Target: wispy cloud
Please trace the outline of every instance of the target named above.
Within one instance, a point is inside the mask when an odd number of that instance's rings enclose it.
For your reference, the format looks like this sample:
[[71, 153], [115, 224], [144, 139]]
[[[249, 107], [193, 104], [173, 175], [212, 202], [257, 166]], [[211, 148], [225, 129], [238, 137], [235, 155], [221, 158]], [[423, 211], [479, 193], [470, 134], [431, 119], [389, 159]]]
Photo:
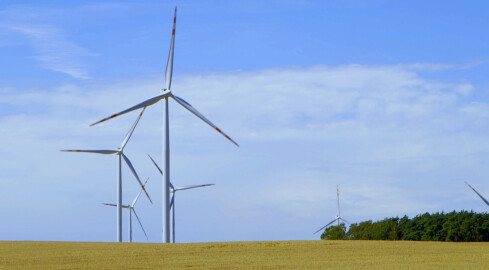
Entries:
[[[78, 45], [75, 41], [67, 39], [64, 33], [66, 29], [62, 29], [62, 25], [47, 22], [46, 18], [54, 18], [67, 12], [66, 10], [48, 9], [38, 9], [29, 7], [15, 6], [9, 9], [0, 10], [2, 17], [0, 20], [0, 28], [3, 37], [1, 43], [8, 45], [21, 45], [26, 42], [34, 51], [34, 57], [39, 63], [41, 67], [47, 69], [66, 74], [74, 78], [81, 79], [85, 79], [89, 78], [89, 73], [84, 63], [83, 57], [94, 56], [84, 48]], [[18, 38], [22, 36], [24, 40]]]
[[85, 79], [89, 78], [88, 73], [83, 66], [81, 58], [85, 56], [90, 56], [86, 49], [79, 46], [74, 42], [64, 39], [63, 37], [54, 27], [45, 25], [10, 25], [5, 27], [25, 36], [36, 53], [35, 59], [39, 61], [42, 67], [55, 71], [60, 72], [79, 79]]

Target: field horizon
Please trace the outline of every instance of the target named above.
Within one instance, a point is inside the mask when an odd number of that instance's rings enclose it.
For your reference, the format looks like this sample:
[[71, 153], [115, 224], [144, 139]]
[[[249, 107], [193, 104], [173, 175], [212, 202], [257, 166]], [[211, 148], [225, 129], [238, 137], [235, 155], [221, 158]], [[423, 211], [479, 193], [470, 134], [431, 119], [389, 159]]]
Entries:
[[341, 268], [356, 269], [466, 269], [486, 269], [489, 264], [489, 243], [483, 242], [434, 242], [355, 240], [311, 240], [307, 241], [260, 241], [238, 242], [185, 243], [179, 244], [143, 243], [72, 242], [26, 241], [0, 241], [0, 269], [85, 269], [89, 268], [118, 269], [122, 268], [137, 269], [269, 269], [337, 269]]

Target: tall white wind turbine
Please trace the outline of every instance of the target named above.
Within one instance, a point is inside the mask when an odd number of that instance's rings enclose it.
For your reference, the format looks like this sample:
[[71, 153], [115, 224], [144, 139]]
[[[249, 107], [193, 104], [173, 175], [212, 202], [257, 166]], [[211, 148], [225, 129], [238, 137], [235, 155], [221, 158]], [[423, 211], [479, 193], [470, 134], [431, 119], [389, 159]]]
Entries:
[[338, 222], [338, 227], [340, 224], [340, 220], [341, 220], [347, 223], [351, 223], [346, 220], [342, 218], [341, 219], [340, 213], [339, 196], [339, 187], [337, 184], [337, 215], [336, 215], [334, 220], [333, 220], [329, 223], [322, 227], [313, 234], [315, 234], [332, 224], [336, 221]]
[[125, 137], [120, 147], [116, 150], [60, 150], [66, 152], [81, 152], [88, 153], [105, 154], [107, 155], [114, 154], [119, 156], [118, 176], [117, 183], [117, 241], [122, 243], [122, 171], [121, 160], [124, 159], [124, 160], [145, 193], [147, 197], [152, 204], [152, 201], [145, 189], [145, 188], [128, 157], [123, 153], [124, 149], [132, 135], [139, 121], [143, 114], [146, 107], [143, 107], [143, 109], [134, 123]]
[[[175, 243], [175, 214], [175, 195], [177, 191], [180, 191], [203, 187], [212, 186], [216, 184], [205, 184], [188, 186], [175, 188], [171, 182], [170, 183], [170, 195], [171, 193], [170, 209], [172, 213], [172, 219], [171, 217], [172, 223], [172, 242]], [[148, 153], [149, 157], [153, 163], [162, 175], [164, 174], [157, 164]]]
[[[129, 242], [132, 242], [132, 214], [133, 212], [135, 216], [139, 223], [142, 230], [145, 235], [147, 240], [149, 240], [147, 235], [141, 222], [134, 208], [135, 205], [144, 189], [141, 189], [130, 205], [122, 205], [122, 208], [128, 209], [129, 211], [129, 232], [128, 236]], [[118, 207], [117, 206], [116, 204], [103, 203], [103, 205]], [[144, 182], [144, 186], [145, 188], [147, 183], [149, 179], [149, 178]]]
[[187, 102], [173, 94], [170, 90], [171, 86], [173, 67], [173, 61], [175, 37], [176, 16], [177, 8], [175, 8], [175, 13], [174, 17], [172, 34], [168, 59], [165, 76], [166, 88], [162, 90], [162, 93], [152, 98], [146, 100], [134, 106], [112, 115], [90, 125], [92, 126], [110, 119], [127, 113], [137, 109], [152, 105], [163, 99], [165, 100], [165, 116], [163, 133], [164, 131], [164, 140], [163, 149], [164, 155], [165, 173], [163, 177], [163, 208], [163, 242], [170, 243], [170, 155], [169, 132], [169, 98], [171, 98], [199, 118], [209, 125], [237, 146], [240, 146]]
[[469, 184], [465, 181], [466, 184], [480, 197], [486, 204], [487, 205], [489, 206], [489, 202], [478, 192]]

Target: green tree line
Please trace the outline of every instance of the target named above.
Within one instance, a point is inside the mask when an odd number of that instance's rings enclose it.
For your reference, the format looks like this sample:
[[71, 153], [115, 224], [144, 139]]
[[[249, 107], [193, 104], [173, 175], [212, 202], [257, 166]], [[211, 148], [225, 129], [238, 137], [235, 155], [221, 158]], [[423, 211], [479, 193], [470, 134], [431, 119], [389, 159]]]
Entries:
[[449, 213], [437, 213], [431, 214], [427, 213], [419, 215], [411, 219], [406, 216], [401, 218], [395, 217], [373, 222], [371, 220], [352, 224], [347, 231], [345, 225], [327, 227], [321, 236], [321, 239], [336, 240], [344, 239], [357, 240], [403, 240], [428, 241], [478, 242], [489, 241], [489, 214], [464, 211], [458, 212], [454, 211]]

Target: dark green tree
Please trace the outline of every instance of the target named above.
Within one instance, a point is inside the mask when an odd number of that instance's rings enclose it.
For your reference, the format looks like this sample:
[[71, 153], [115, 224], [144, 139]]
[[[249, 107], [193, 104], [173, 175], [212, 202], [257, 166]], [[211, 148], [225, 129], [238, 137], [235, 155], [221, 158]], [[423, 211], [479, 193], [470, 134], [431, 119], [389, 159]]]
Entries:
[[345, 240], [346, 238], [346, 227], [344, 223], [342, 223], [338, 226], [333, 226], [326, 228], [321, 237], [322, 240]]
[[400, 218], [387, 218], [383, 220], [372, 222], [371, 220], [352, 224], [346, 234], [346, 239], [359, 240], [403, 240], [426, 241], [449, 241], [460, 242], [489, 241], [489, 214], [485, 213], [477, 213], [465, 211], [456, 212], [455, 210], [449, 213], [433, 213], [435, 214], [426, 213], [418, 215], [411, 219], [406, 216]]

